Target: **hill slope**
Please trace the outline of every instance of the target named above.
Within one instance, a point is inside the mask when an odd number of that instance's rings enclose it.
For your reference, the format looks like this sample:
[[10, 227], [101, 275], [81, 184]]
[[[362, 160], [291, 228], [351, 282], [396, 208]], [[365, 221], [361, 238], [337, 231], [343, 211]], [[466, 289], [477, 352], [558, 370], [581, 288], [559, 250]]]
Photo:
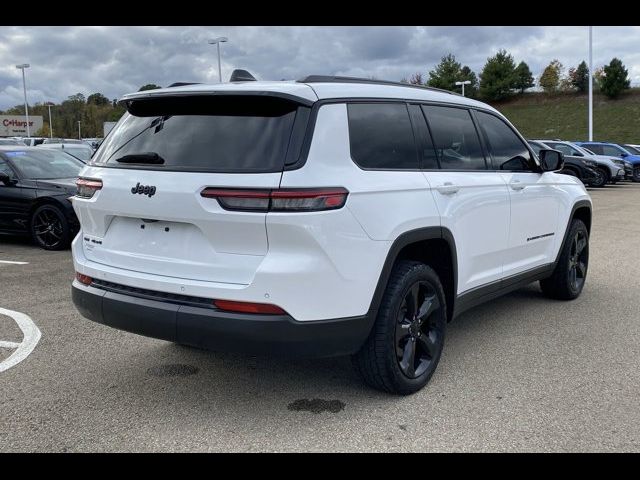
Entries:
[[[528, 93], [508, 101], [491, 104], [508, 117], [526, 138], [556, 138], [566, 140], [588, 140], [588, 96], [577, 94], [560, 94], [551, 96], [541, 93]], [[593, 104], [594, 120], [593, 140], [640, 144], [640, 89], [632, 89], [618, 99], [610, 100], [599, 94], [594, 94]]]

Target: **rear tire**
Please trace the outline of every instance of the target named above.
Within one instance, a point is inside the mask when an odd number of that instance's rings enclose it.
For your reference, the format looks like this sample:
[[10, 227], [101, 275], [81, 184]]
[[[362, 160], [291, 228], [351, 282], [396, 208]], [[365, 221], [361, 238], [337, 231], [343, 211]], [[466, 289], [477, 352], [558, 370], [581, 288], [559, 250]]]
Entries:
[[69, 247], [71, 240], [71, 229], [68, 221], [61, 209], [54, 205], [50, 204], [44, 204], [37, 208], [32, 215], [30, 222], [30, 230], [32, 238], [37, 245], [46, 250], [62, 250]]
[[394, 266], [379, 309], [376, 320], [367, 340], [358, 353], [352, 356], [352, 361], [357, 372], [367, 384], [376, 389], [396, 394], [406, 395], [416, 392], [426, 385], [436, 369], [443, 348], [446, 323], [446, 302], [443, 287], [435, 271], [425, 264], [414, 261], [401, 260]]
[[571, 300], [577, 298], [580, 294], [585, 284], [588, 267], [589, 251], [589, 233], [584, 223], [578, 219], [573, 219], [570, 228], [565, 245], [563, 247], [557, 264], [551, 277], [540, 281], [540, 285], [543, 293], [550, 298], [565, 300]]

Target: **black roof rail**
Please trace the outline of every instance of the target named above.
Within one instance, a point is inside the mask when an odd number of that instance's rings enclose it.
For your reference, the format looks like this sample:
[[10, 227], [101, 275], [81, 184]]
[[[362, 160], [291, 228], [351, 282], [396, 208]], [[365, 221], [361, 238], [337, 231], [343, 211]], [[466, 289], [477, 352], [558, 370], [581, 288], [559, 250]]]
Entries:
[[165, 88], [169, 88], [183, 86], [199, 84], [201, 84], [201, 82], [176, 82]]
[[296, 81], [300, 83], [359, 83], [383, 85], [398, 86], [422, 89], [427, 90], [436, 91], [449, 94], [461, 96], [462, 95], [448, 90], [421, 85], [416, 85], [408, 83], [365, 78], [341, 76], [315, 75], [310, 75]]

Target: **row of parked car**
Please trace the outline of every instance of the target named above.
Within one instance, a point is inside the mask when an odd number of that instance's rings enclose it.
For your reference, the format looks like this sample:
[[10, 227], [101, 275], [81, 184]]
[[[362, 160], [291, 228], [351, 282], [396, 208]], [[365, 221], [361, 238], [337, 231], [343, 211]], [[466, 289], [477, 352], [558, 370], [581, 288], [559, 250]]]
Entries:
[[97, 148], [99, 139], [86, 139], [80, 140], [76, 139], [62, 138], [28, 137], [12, 137], [8, 138], [0, 138], [0, 145], [25, 145], [31, 147], [56, 148], [63, 150], [67, 153], [74, 156], [82, 162], [87, 163]]
[[541, 150], [549, 148], [557, 150], [563, 153], [565, 162], [561, 173], [577, 177], [586, 185], [594, 187], [603, 187], [609, 183], [615, 184], [619, 181], [628, 180], [635, 182], [640, 182], [640, 145], [630, 144], [619, 144], [604, 142], [574, 142], [558, 140], [546, 140], [537, 139], [527, 141], [536, 154]]

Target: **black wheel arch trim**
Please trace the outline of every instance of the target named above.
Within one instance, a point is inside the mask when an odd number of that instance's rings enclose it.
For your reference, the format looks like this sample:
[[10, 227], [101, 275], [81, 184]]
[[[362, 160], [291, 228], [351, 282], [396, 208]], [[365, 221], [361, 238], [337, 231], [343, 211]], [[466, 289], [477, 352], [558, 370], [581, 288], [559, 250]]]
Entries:
[[[395, 239], [389, 250], [379, 277], [369, 309], [366, 316], [369, 320], [370, 326], [373, 327], [379, 308], [393, 268], [400, 253], [404, 248], [412, 244], [427, 240], [444, 240], [448, 244], [451, 256], [452, 266], [452, 276], [453, 292], [452, 297], [454, 300], [457, 289], [457, 252], [454, 238], [450, 230], [445, 227], [436, 226], [412, 230], [404, 233]], [[453, 307], [449, 311], [453, 311]]]

